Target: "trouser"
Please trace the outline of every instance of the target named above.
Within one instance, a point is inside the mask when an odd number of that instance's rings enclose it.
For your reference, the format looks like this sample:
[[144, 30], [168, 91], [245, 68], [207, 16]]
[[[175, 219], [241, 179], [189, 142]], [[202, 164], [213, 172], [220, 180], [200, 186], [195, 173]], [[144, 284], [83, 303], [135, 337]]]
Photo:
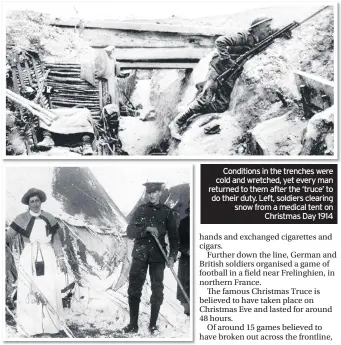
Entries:
[[234, 81], [232, 86], [229, 84], [225, 83], [222, 85], [218, 84], [218, 82], [210, 79], [205, 83], [203, 90], [194, 101], [189, 105], [190, 109], [192, 109], [194, 113], [200, 113], [223, 112], [228, 109], [230, 101], [230, 96], [234, 85]]
[[184, 113], [180, 113], [174, 120], [178, 126], [182, 127], [186, 122], [189, 119], [196, 114], [221, 113], [225, 111], [229, 108], [230, 96], [234, 86], [235, 80], [227, 82], [223, 82], [222, 85], [212, 79], [208, 79], [205, 83], [203, 89], [193, 102], [189, 104], [189, 105]]
[[150, 263], [134, 258], [133, 258], [131, 267], [129, 275], [129, 279], [128, 296], [129, 303], [140, 303], [142, 293], [142, 289], [145, 282], [147, 271], [149, 265], [149, 272], [151, 283], [151, 288], [152, 292], [150, 302], [153, 305], [161, 305], [163, 301], [163, 291], [164, 287], [163, 282], [164, 276], [165, 262], [150, 262]]

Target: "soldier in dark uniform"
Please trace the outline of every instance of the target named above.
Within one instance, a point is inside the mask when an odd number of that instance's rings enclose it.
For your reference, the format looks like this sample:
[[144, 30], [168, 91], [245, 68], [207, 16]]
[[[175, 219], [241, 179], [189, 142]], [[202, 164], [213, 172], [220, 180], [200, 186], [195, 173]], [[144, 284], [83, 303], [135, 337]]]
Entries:
[[231, 94], [236, 81], [240, 75], [241, 71], [236, 73], [233, 77], [226, 81], [224, 81], [222, 85], [218, 85], [217, 78], [220, 74], [236, 65], [235, 60], [277, 30], [271, 29], [271, 24], [272, 18], [264, 17], [259, 17], [252, 22], [249, 31], [239, 33], [233, 36], [222, 36], [217, 39], [215, 43], [216, 51], [210, 63], [209, 69], [203, 89], [197, 97], [188, 107], [185, 112], [181, 113], [171, 122], [169, 126], [172, 137], [181, 141], [181, 135], [184, 129], [186, 122], [195, 114], [220, 113], [226, 111], [229, 106]]
[[153, 236], [157, 237], [166, 252], [167, 247], [164, 236], [168, 236], [170, 247], [168, 258], [168, 266], [173, 267], [178, 252], [179, 244], [176, 221], [174, 211], [168, 207], [160, 203], [162, 183], [149, 183], [144, 184], [146, 187], [147, 204], [142, 205], [137, 208], [127, 229], [127, 237], [134, 239], [135, 242], [132, 254], [132, 263], [129, 275], [128, 300], [130, 311], [130, 323], [122, 329], [124, 333], [134, 333], [138, 332], [138, 322], [139, 306], [142, 293], [142, 289], [145, 281], [148, 268], [150, 277], [152, 294], [150, 299], [151, 307], [149, 330], [152, 334], [157, 330], [156, 324], [160, 308], [163, 301], [163, 287], [164, 271], [166, 262]]

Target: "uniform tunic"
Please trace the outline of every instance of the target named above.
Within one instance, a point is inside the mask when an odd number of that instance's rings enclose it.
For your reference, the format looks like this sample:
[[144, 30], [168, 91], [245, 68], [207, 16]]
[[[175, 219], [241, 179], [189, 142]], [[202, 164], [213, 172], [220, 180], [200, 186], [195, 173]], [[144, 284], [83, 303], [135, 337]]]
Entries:
[[216, 51], [212, 58], [205, 84], [203, 90], [194, 101], [190, 104], [189, 108], [195, 113], [200, 113], [223, 112], [227, 110], [229, 106], [231, 94], [236, 81], [240, 75], [241, 72], [237, 73], [227, 81], [224, 81], [222, 85], [218, 85], [216, 78], [221, 74], [232, 66], [228, 63], [231, 60], [235, 61], [237, 58], [256, 45], [257, 41], [250, 31], [249, 31], [230, 36], [222, 36], [217, 39], [215, 43], [216, 47]]
[[151, 304], [161, 305], [163, 301], [163, 280], [164, 276], [165, 260], [155, 240], [146, 230], [147, 227], [156, 227], [159, 233], [157, 238], [167, 253], [167, 245], [165, 239], [167, 234], [170, 247], [169, 252], [169, 256], [175, 260], [178, 252], [178, 236], [175, 216], [173, 210], [166, 206], [161, 204], [154, 205], [149, 203], [137, 208], [127, 229], [127, 237], [134, 239], [134, 247], [132, 253], [133, 260], [129, 275], [129, 285], [128, 289], [129, 303], [139, 303], [142, 294], [142, 290], [146, 277], [147, 271], [149, 265], [149, 272], [152, 292], [151, 299]]

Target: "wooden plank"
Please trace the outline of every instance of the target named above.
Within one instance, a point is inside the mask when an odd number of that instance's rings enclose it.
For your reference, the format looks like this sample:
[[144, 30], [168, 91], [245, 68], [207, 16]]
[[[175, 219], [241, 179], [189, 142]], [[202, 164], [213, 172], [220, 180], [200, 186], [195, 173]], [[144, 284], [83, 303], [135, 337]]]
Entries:
[[71, 97], [79, 99], [92, 100], [98, 100], [98, 95], [90, 95], [86, 94], [79, 92], [81, 93], [75, 93], [69, 94], [71, 93], [56, 92], [55, 95], [62, 98], [65, 97]]
[[121, 69], [193, 69], [195, 68], [197, 64], [192, 62], [121, 62], [120, 65]]
[[[16, 94], [20, 94], [20, 90], [19, 86], [18, 77], [17, 63], [18, 59], [17, 53], [12, 53], [10, 57], [11, 68], [12, 74], [12, 78], [14, 91]], [[19, 104], [14, 103], [16, 109], [19, 109], [21, 119], [23, 119], [23, 113], [24, 115], [23, 109], [24, 108], [18, 105]]]
[[328, 97], [331, 103], [331, 105], [334, 104], [334, 82], [330, 81], [318, 76], [297, 70], [294, 70], [297, 85], [300, 90], [300, 85], [306, 85], [310, 91], [310, 95], [311, 103], [320, 108], [324, 109], [325, 105], [324, 96]]
[[58, 76], [73, 77], [79, 78], [80, 76], [80, 72], [78, 71], [63, 71], [57, 70], [53, 69], [55, 70], [51, 70], [50, 75]]
[[80, 77], [76, 78], [71, 78], [59, 77], [50, 75], [49, 78], [50, 80], [64, 82], [64, 83], [71, 82], [80, 84], [84, 84], [85, 82]]
[[[142, 48], [146, 49], [147, 48], [155, 48], [159, 49], [168, 48], [187, 48], [189, 47], [188, 44], [180, 43], [177, 44], [172, 46], [166, 45], [161, 45], [155, 46], [154, 44], [150, 44], [146, 43], [147, 44], [139, 45], [133, 45], [129, 44], [115, 45], [115, 48], [118, 49], [127, 49]], [[101, 45], [91, 44], [90, 47], [94, 49], [104, 49], [108, 47], [108, 45]], [[208, 48], [212, 46], [207, 47], [203, 46], [203, 48]]]
[[54, 97], [53, 100], [55, 102], [60, 102], [80, 104], [86, 105], [85, 104], [92, 107], [99, 107], [99, 103], [98, 100], [94, 101], [88, 101], [72, 98], [60, 98]]
[[[63, 86], [59, 86], [53, 86], [56, 93], [60, 93], [69, 92], [76, 94], [84, 94], [84, 97], [93, 97], [98, 96], [98, 90], [96, 89], [89, 89], [89, 90], [82, 88], [77, 89], [73, 88], [70, 88], [70, 84], [69, 86], [68, 84], [69, 88]], [[52, 86], [50, 83], [49, 86]]]
[[67, 63], [69, 64], [57, 63], [45, 63], [46, 67], [52, 67], [50, 68], [56, 67], [69, 68], [67, 67], [72, 68], [80, 68], [80, 65], [78, 64], [73, 64]]
[[57, 100], [74, 101], [85, 103], [93, 104], [98, 103], [99, 105], [99, 99], [89, 99], [84, 97], [84, 98], [68, 96], [70, 97], [64, 97], [59, 95], [57, 96], [53, 96], [54, 100]]
[[103, 89], [102, 80], [99, 80], [99, 88], [98, 86], [99, 94], [99, 99], [100, 109], [102, 110], [104, 106], [103, 93]]
[[[31, 87], [34, 87], [33, 84], [32, 78], [31, 77], [29, 65], [27, 60], [26, 58], [24, 62], [27, 75], [29, 83]], [[37, 83], [38, 85], [38, 81], [37, 79]]]
[[119, 49], [115, 48], [115, 56], [118, 61], [124, 61], [128, 60], [133, 61], [164, 60], [182, 60], [186, 59], [191, 60], [199, 60], [212, 51], [212, 48], [194, 48], [190, 47], [188, 48], [139, 48]]
[[304, 78], [315, 81], [318, 83], [326, 85], [332, 87], [334, 87], [334, 82], [313, 74], [308, 73], [298, 70], [294, 70], [294, 73]]
[[[221, 27], [205, 26], [195, 26], [175, 25], [165, 24], [143, 23], [114, 21], [104, 20], [98, 20], [96, 21], [86, 21], [85, 26], [86, 29], [92, 28], [103, 29], [119, 30], [124, 31], [129, 31], [171, 33], [175, 33], [183, 35], [189, 35], [212, 36], [222, 35], [226, 34], [226, 29]], [[71, 27], [74, 29], [79, 23], [79, 19], [73, 18], [68, 19], [49, 20], [47, 24], [60, 27]]]
[[77, 105], [79, 106], [88, 108], [90, 110], [98, 110], [99, 112], [99, 105], [95, 106], [94, 106], [90, 104], [82, 104], [75, 102], [69, 102], [56, 100], [52, 99], [52, 100], [54, 106], [65, 107], [73, 107]]
[[80, 92], [89, 94], [93, 94], [97, 92], [97, 90], [93, 88], [85, 88], [84, 86], [80, 86], [69, 84], [60, 84], [52, 83], [48, 81], [47, 84], [55, 89], [55, 90], [69, 92], [75, 92], [79, 91]]
[[[105, 47], [111, 45], [118, 47], [134, 48], [135, 47], [143, 47], [148, 48], [153, 47], [164, 48], [168, 47], [170, 48], [197, 47], [210, 48], [214, 47], [215, 41], [219, 35], [211, 36], [189, 35], [183, 35], [176, 33], [164, 33], [148, 31], [124, 31], [108, 29], [88, 28], [83, 31], [82, 38], [88, 42], [90, 46], [94, 46]], [[74, 34], [74, 28], [64, 26], [63, 31]], [[46, 62], [53, 63], [59, 63], [52, 57], [46, 57]]]
[[79, 68], [80, 69], [63, 68], [59, 68], [52, 66], [48, 66], [46, 67], [52, 71], [59, 73], [78, 73], [78, 75], [80, 75], [81, 69]]
[[67, 86], [72, 87], [70, 86], [80, 89], [88, 89], [92, 90], [97, 87], [79, 78], [68, 78], [56, 77], [50, 76], [48, 80], [47, 81], [50, 86], [57, 86], [57, 85], [61, 87]]
[[18, 57], [17, 64], [17, 69], [20, 83], [22, 88], [26, 87], [25, 86], [24, 77], [23, 78], [23, 73], [20, 62], [19, 63], [19, 59]]

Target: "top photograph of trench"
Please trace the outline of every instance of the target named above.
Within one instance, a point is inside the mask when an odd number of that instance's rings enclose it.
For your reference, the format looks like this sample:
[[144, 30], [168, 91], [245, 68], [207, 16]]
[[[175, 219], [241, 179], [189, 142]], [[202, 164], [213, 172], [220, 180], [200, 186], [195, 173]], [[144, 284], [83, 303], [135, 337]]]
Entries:
[[308, 156], [337, 158], [337, 129], [334, 96], [336, 45], [335, 28], [335, 4], [317, 3], [294, 3], [180, 2], [138, 2], [89, 2], [65, 3], [55, 2], [5, 3], [6, 37], [6, 158], [111, 158], [138, 157], [209, 158], [255, 156], [274, 156], [281, 158]]

